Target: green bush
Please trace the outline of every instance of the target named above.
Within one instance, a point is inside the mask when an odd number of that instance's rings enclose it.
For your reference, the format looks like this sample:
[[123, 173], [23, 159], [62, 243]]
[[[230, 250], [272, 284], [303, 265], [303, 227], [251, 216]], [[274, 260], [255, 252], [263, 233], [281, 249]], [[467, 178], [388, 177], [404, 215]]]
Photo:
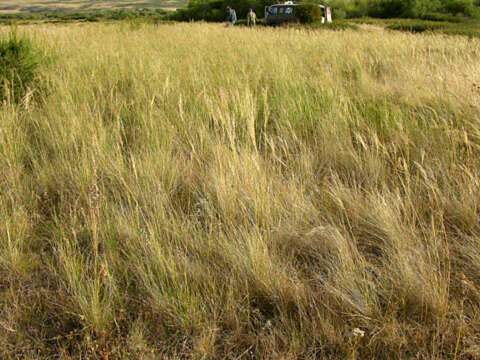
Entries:
[[451, 14], [462, 14], [468, 16], [472, 16], [474, 13], [474, 6], [472, 0], [450, 0], [445, 3], [444, 7], [447, 12]]
[[7, 37], [0, 40], [0, 88], [2, 101], [9, 100], [18, 104], [29, 91], [33, 91], [38, 86], [38, 69], [40, 64], [41, 58], [39, 54], [34, 48], [30, 40], [24, 36], [19, 36], [16, 31], [12, 31]]
[[464, 21], [464, 17], [460, 15], [452, 15], [452, 14], [433, 12], [435, 13], [427, 13], [420, 18], [423, 20], [437, 21], [446, 22], [454, 22], [459, 23]]
[[[432, 18], [436, 18], [442, 17], [437, 14], [447, 14], [453, 17], [463, 16], [472, 18], [478, 16], [478, 9], [473, 0], [368, 0], [368, 8], [367, 12], [368, 16], [380, 18], [393, 18], [397, 17], [410, 18]], [[440, 20], [447, 20], [446, 17]]]
[[322, 10], [318, 5], [314, 4], [301, 4], [296, 7], [295, 11], [295, 15], [301, 23], [312, 23], [321, 22], [322, 16]]
[[213, 1], [209, 2], [190, 2], [187, 8], [183, 8], [179, 9], [175, 12], [170, 15], [169, 19], [177, 21], [189, 21], [193, 20], [197, 21], [201, 20], [217, 22], [223, 21], [225, 18], [225, 7], [222, 1]]
[[332, 16], [334, 20], [342, 20], [346, 18], [347, 17], [347, 13], [346, 10], [339, 8], [341, 9], [336, 9], [333, 11], [332, 12]]
[[[368, 12], [368, 0], [355, 0], [345, 5], [345, 10], [347, 14], [347, 18], [362, 17], [363, 17], [367, 16]], [[334, 12], [338, 9], [342, 8], [342, 3], [338, 3], [338, 0], [337, 1], [337, 2], [331, 5]]]
[[370, 0], [368, 6], [368, 15], [374, 17], [384, 18], [401, 17], [408, 17], [411, 13], [415, 0]]
[[480, 37], [480, 25], [473, 23], [469, 24], [469, 23], [436, 22], [430, 21], [416, 20], [404, 19], [402, 20], [398, 19], [394, 21], [392, 19], [386, 29], [394, 30], [405, 31], [416, 33], [426, 32], [447, 34], [450, 35], [462, 35], [470, 37]]

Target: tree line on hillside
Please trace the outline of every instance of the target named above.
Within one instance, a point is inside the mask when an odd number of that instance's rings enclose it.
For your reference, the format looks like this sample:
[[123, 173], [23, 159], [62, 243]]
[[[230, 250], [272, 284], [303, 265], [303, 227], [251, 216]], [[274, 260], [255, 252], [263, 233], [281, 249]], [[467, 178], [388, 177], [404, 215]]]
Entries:
[[[310, 3], [320, 3], [332, 7], [334, 19], [364, 17], [389, 18], [413, 18], [448, 21], [463, 21], [467, 19], [480, 19], [480, 0], [322, 0], [305, 0]], [[239, 18], [245, 17], [248, 8], [253, 8], [259, 17], [264, 17], [264, 6], [282, 2], [281, 0], [190, 0], [186, 8], [179, 9], [169, 17], [173, 20], [182, 21], [198, 20], [213, 21], [223, 21], [225, 17], [225, 10], [227, 6], [232, 6], [236, 11]]]
[[169, 11], [159, 8], [141, 8], [137, 9], [121, 9], [107, 10], [85, 11], [59, 11], [33, 12], [5, 13], [0, 14], [0, 22], [10, 21], [63, 21], [67, 22], [72, 21], [87, 21], [92, 22], [110, 20], [125, 20], [143, 18], [147, 18], [157, 20], [163, 20], [167, 15]]

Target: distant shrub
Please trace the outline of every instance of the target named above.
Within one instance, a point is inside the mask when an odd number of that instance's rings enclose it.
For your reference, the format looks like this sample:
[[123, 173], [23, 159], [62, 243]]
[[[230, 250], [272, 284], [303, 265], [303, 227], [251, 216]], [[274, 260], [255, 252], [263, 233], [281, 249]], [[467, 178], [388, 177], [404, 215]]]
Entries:
[[401, 23], [397, 24], [393, 24], [387, 27], [388, 29], [392, 30], [409, 31], [407, 32], [419, 33], [427, 31], [433, 31], [441, 28], [441, 25], [434, 25], [421, 22], [417, 23], [409, 23], [403, 24]]
[[460, 15], [455, 15], [444, 13], [440, 13], [434, 12], [436, 13], [427, 13], [420, 18], [423, 20], [437, 21], [448, 22], [454, 22], [459, 23], [464, 21], [464, 17]]
[[384, 18], [404, 17], [408, 17], [412, 9], [414, 1], [412, 0], [371, 0], [368, 4], [368, 15], [373, 17]]
[[39, 54], [34, 48], [30, 40], [24, 36], [18, 35], [16, 31], [12, 31], [7, 38], [0, 39], [0, 89], [3, 102], [8, 99], [13, 102], [18, 103], [22, 100], [28, 91], [35, 89], [38, 84], [38, 69], [40, 64], [41, 58]]
[[470, 37], [480, 37], [480, 26], [477, 24], [459, 23], [431, 21], [415, 20], [406, 20], [396, 20], [387, 26], [387, 29], [393, 30], [406, 31], [416, 33], [426, 32], [439, 33], [451, 35], [462, 35]]
[[[347, 18], [351, 18], [366, 17], [368, 14], [368, 4], [367, 0], [355, 0], [355, 2], [351, 3], [350, 6], [345, 6], [345, 10], [347, 14]], [[332, 5], [332, 8], [334, 12], [338, 9], [342, 9], [342, 8], [341, 4], [340, 4], [336, 6]]]
[[177, 21], [189, 21], [193, 20], [197, 21], [202, 20], [208, 21], [219, 22], [225, 19], [225, 7], [222, 1], [212, 1], [210, 2], [206, 2], [200, 3], [194, 2], [190, 2], [188, 7], [186, 8], [177, 9], [177, 11], [170, 15], [169, 19]]
[[342, 9], [336, 9], [332, 11], [332, 16], [334, 20], [337, 19], [341, 20], [346, 18], [347, 17], [347, 13], [346, 10]]
[[301, 4], [296, 7], [295, 11], [295, 15], [301, 23], [312, 23], [321, 22], [322, 16], [322, 10], [318, 5], [314, 4]]
[[474, 6], [472, 0], [450, 0], [445, 3], [444, 8], [448, 13], [453, 14], [462, 14], [468, 16], [472, 16], [474, 13]]
[[[368, 0], [367, 7], [368, 16], [382, 18], [393, 18], [397, 17], [408, 18], [418, 18], [429, 19], [437, 21], [451, 21], [452, 17], [457, 17], [462, 16], [471, 18], [478, 16], [478, 7], [473, 0]], [[438, 14], [443, 14], [451, 16], [450, 18], [434, 19], [442, 16]]]

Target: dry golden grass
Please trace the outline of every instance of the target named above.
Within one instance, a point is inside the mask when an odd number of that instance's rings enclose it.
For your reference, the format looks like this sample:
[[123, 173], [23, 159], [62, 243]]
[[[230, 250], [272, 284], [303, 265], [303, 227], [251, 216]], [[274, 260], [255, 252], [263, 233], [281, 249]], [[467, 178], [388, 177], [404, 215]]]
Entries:
[[[381, 32], [225, 28], [219, 25], [189, 24], [134, 27], [120, 23], [114, 25], [36, 26], [20, 28], [56, 59], [42, 74], [50, 90], [38, 103], [27, 98], [21, 106], [4, 103], [0, 111], [0, 284], [0, 358], [181, 359], [471, 359], [480, 357], [480, 60], [479, 39]], [[364, 331], [364, 336], [353, 336], [356, 328]]]

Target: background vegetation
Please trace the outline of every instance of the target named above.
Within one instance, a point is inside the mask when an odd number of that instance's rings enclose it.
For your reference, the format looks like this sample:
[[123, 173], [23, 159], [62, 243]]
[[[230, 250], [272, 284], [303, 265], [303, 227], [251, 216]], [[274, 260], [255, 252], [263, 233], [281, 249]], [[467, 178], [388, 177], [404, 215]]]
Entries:
[[344, 0], [334, 1], [330, 4], [335, 8], [343, 10], [345, 16], [350, 17], [358, 17], [367, 16], [385, 18], [401, 17], [416, 18], [426, 18], [441, 16], [478, 17], [478, 8], [480, 4], [477, 0]]
[[[406, 31], [414, 33], [420, 33], [424, 32], [433, 33], [438, 33], [452, 35], [462, 35], [470, 37], [480, 37], [480, 23], [476, 22], [469, 22], [433, 21], [413, 19], [384, 19], [362, 18], [357, 19], [352, 19], [347, 22], [350, 24], [365, 24], [374, 25], [389, 30], [395, 30]], [[343, 23], [346, 21], [338, 21], [333, 24]]]
[[[480, 0], [313, 0], [306, 3], [320, 3], [333, 8], [333, 18], [338, 19], [363, 17], [388, 18], [415, 18], [431, 20], [452, 21], [460, 22], [480, 18]], [[210, 21], [220, 21], [224, 19], [225, 8], [229, 5], [237, 10], [238, 15], [244, 17], [248, 8], [253, 8], [260, 17], [264, 17], [264, 6], [280, 2], [272, 0], [190, 0], [187, 8], [177, 10], [174, 19], [187, 21], [191, 19], [195, 20], [204, 19]]]
[[[253, 8], [260, 20], [264, 15], [264, 6], [279, 2], [274, 0], [199, 0], [167, 0], [123, 1], [119, 0], [101, 1], [81, 1], [69, 2], [40, 0], [30, 1], [22, 1], [0, 0], [0, 21], [47, 22], [102, 21], [133, 19], [143, 19], [156, 22], [169, 19], [179, 21], [199, 20], [219, 22], [225, 20], [225, 10], [228, 5], [235, 8], [239, 19], [246, 18], [247, 8]], [[305, 5], [309, 6], [316, 3], [321, 3], [332, 7], [334, 20], [369, 17], [378, 18], [412, 18], [431, 21], [463, 23], [477, 23], [480, 18], [480, 0], [307, 0]], [[318, 14], [307, 14], [309, 18], [318, 18]]]
[[147, 25], [113, 24], [41, 25], [21, 28], [34, 45], [56, 60], [38, 67], [40, 82], [49, 88], [34, 102], [27, 95], [18, 103], [5, 99], [0, 106], [0, 358], [219, 359], [407, 359], [472, 359], [480, 357], [480, 51], [479, 39], [379, 31], [317, 31], [301, 29], [229, 28], [214, 24]]

